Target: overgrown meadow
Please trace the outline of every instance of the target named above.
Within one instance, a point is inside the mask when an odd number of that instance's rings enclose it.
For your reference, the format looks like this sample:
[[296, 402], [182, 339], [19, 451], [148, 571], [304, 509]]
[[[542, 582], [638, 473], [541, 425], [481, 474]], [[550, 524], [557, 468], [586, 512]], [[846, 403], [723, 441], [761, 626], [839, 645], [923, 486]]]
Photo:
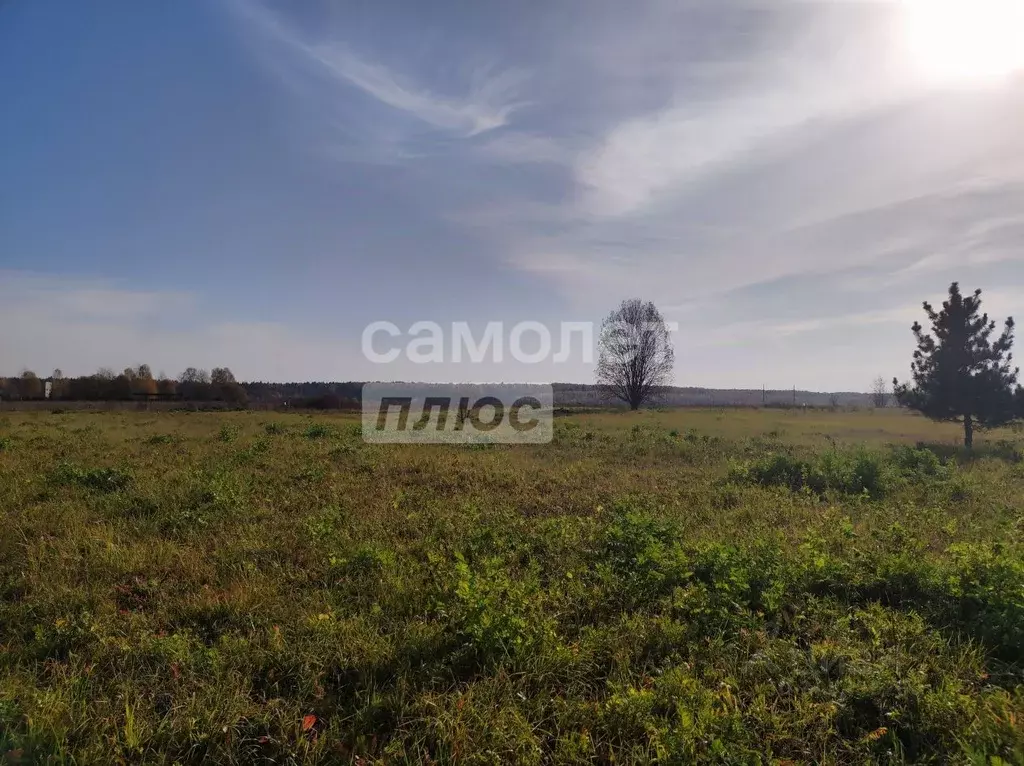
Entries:
[[904, 762], [1024, 764], [1024, 449], [1012, 431], [987, 434], [969, 459], [954, 447], [958, 431], [899, 412], [680, 411], [560, 416], [554, 443], [543, 447], [365, 445], [355, 417], [267, 413], [0, 413], [0, 763], [827, 763]]

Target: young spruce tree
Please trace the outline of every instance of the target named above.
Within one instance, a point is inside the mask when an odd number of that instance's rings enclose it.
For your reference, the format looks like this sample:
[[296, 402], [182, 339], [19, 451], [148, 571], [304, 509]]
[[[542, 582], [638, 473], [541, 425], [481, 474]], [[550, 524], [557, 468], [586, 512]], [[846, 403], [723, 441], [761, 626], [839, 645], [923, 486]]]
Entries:
[[963, 422], [965, 447], [972, 448], [974, 429], [992, 428], [1012, 422], [1020, 416], [1024, 395], [1017, 381], [1018, 369], [1011, 367], [1014, 323], [1012, 317], [1007, 319], [1002, 333], [993, 343], [991, 336], [997, 326], [981, 310], [980, 289], [966, 297], [961, 294], [958, 283], [950, 285], [948, 298], [937, 313], [927, 301], [923, 305], [932, 326], [931, 333], [926, 333], [918, 321], [912, 327], [918, 345], [912, 364], [912, 383], [901, 384], [894, 378], [894, 395], [899, 404], [917, 411], [934, 420]]

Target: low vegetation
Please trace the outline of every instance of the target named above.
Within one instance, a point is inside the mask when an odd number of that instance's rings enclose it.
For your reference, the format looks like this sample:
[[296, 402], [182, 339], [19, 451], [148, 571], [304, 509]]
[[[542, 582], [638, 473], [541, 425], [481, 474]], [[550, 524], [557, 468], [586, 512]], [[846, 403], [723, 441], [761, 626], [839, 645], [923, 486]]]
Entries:
[[558, 418], [554, 443], [543, 447], [366, 445], [356, 417], [265, 413], [15, 413], [0, 417], [0, 757], [11, 763], [744, 763], [849, 762], [1024, 763], [1024, 475], [1017, 434], [994, 431], [969, 454], [953, 445], [959, 427], [900, 413], [759, 412], [751, 410], [587, 414]]
[[923, 448], [900, 446], [887, 451], [860, 448], [849, 450], [827, 449], [808, 458], [800, 458], [786, 452], [770, 453], [756, 460], [734, 465], [729, 476], [730, 480], [742, 483], [783, 487], [795, 491], [809, 491], [824, 498], [830, 495], [865, 495], [871, 498], [880, 499], [895, 492], [910, 483], [921, 485], [952, 480], [957, 477], [956, 466], [951, 462], [943, 463], [933, 451]]

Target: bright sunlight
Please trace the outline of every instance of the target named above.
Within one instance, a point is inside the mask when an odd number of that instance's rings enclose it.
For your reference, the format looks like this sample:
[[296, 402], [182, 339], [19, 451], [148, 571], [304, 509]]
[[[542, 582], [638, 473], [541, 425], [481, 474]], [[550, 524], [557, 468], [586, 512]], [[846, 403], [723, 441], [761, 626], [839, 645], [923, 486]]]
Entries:
[[927, 77], [940, 80], [988, 79], [1004, 77], [1024, 68], [1024, 0], [903, 0], [908, 47], [916, 67]]

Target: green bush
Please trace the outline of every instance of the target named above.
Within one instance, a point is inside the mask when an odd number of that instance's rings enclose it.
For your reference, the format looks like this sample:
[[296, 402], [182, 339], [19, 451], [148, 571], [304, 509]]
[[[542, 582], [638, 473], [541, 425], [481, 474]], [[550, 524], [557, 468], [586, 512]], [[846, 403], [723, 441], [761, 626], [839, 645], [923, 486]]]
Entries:
[[313, 440], [327, 438], [331, 437], [334, 433], [334, 429], [330, 426], [325, 424], [316, 423], [309, 426], [304, 430], [303, 434], [306, 439]]
[[614, 591], [624, 604], [632, 608], [654, 601], [677, 585], [689, 574], [687, 560], [678, 545], [679, 533], [670, 523], [656, 517], [635, 500], [629, 499], [615, 504], [612, 519], [603, 532], [595, 566], [599, 572], [605, 570], [614, 580]]
[[218, 438], [220, 442], [231, 443], [236, 440], [240, 433], [240, 428], [233, 424], [226, 424], [219, 429]]
[[554, 637], [553, 620], [544, 611], [544, 599], [535, 573], [510, 574], [506, 561], [498, 557], [486, 559], [473, 568], [459, 555], [455, 560], [453, 580], [439, 611], [447, 618], [460, 639], [468, 644], [477, 662], [485, 666], [511, 659], [540, 650], [547, 639]]
[[942, 463], [931, 451], [904, 446], [894, 448], [888, 452], [863, 448], [843, 450], [832, 448], [805, 460], [788, 453], [771, 453], [759, 459], [731, 466], [729, 476], [732, 481], [769, 487], [781, 487], [796, 491], [807, 491], [822, 496], [831, 493], [846, 495], [861, 495], [879, 499], [891, 494], [907, 482], [924, 483], [951, 478], [956, 473], [953, 465]]
[[116, 492], [129, 486], [134, 479], [130, 473], [114, 468], [99, 468], [85, 469], [66, 462], [61, 462], [51, 474], [51, 480], [58, 485], [75, 485], [102, 492]]
[[928, 478], [948, 478], [955, 470], [955, 462], [943, 462], [933, 451], [920, 447], [912, 447], [905, 445], [893, 446], [891, 452], [891, 461], [904, 477], [917, 479]]

